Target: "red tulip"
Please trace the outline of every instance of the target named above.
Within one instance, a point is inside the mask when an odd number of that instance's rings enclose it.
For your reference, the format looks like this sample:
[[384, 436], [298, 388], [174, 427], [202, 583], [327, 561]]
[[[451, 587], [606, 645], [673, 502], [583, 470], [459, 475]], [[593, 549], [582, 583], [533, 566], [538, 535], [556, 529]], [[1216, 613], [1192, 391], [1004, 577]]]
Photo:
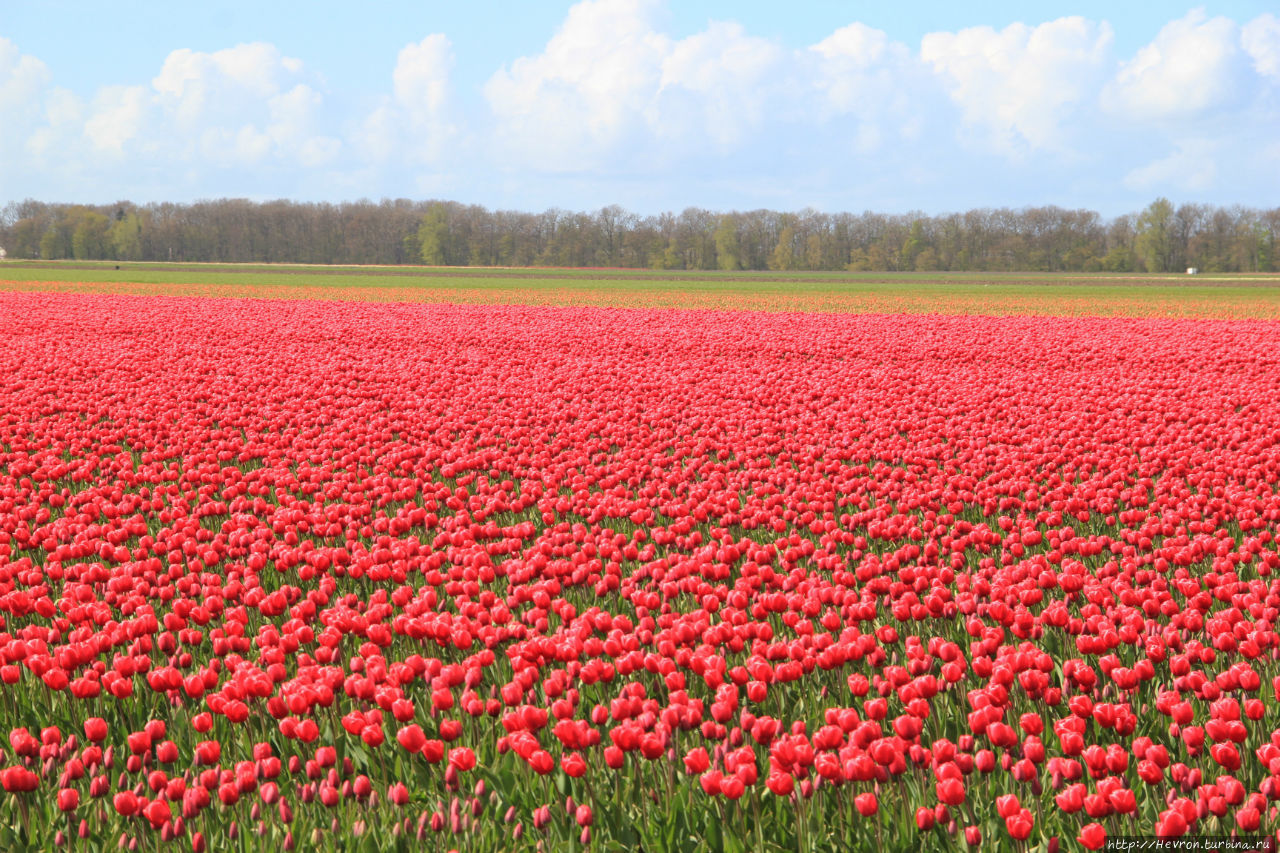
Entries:
[[35, 790], [39, 784], [39, 779], [36, 774], [23, 767], [13, 766], [0, 771], [0, 782], [6, 792], [15, 793], [23, 793]]
[[202, 765], [212, 765], [217, 763], [221, 755], [221, 744], [216, 741], [201, 741], [196, 746], [195, 753], [198, 763]]
[[1107, 835], [1104, 828], [1101, 824], [1095, 822], [1083, 826], [1078, 836], [1079, 841], [1086, 849], [1093, 850], [1100, 849], [1106, 842]]
[[101, 718], [94, 717], [86, 720], [83, 725], [84, 732], [87, 739], [95, 743], [100, 743], [106, 738], [108, 729], [106, 721]]
[[426, 744], [427, 739], [421, 728], [415, 724], [410, 724], [399, 729], [397, 733], [397, 739], [400, 745], [407, 751], [411, 753], [416, 753], [421, 752]]
[[943, 781], [939, 781], [936, 786], [936, 793], [940, 802], [949, 806], [957, 806], [965, 801], [965, 790], [963, 785], [958, 779], [948, 779]]
[[170, 806], [166, 803], [159, 800], [151, 800], [142, 810], [143, 814], [151, 824], [153, 828], [158, 829], [171, 819], [171, 815]]
[[73, 788], [63, 788], [58, 792], [57, 799], [57, 805], [59, 809], [64, 812], [69, 812], [73, 811], [78, 807], [80, 800], [79, 792]]
[[562, 757], [561, 762], [561, 767], [568, 776], [572, 778], [579, 778], [586, 774], [587, 768], [587, 764], [584, 758], [579, 753], [570, 753]]
[[124, 791], [116, 794], [113, 798], [113, 805], [116, 812], [122, 816], [127, 817], [132, 816], [138, 812], [141, 806], [138, 797], [130, 791]]
[[459, 747], [449, 751], [448, 759], [449, 765], [456, 768], [460, 771], [468, 771], [475, 767], [476, 759], [473, 751], [467, 747]]

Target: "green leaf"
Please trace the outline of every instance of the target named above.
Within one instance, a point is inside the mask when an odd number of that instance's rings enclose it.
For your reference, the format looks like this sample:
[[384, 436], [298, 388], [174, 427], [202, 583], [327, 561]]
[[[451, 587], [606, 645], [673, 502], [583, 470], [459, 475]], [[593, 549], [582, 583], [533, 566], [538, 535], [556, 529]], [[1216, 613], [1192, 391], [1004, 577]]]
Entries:
[[724, 850], [724, 844], [720, 824], [718, 816], [708, 808], [705, 813], [705, 821], [703, 835], [711, 850]]

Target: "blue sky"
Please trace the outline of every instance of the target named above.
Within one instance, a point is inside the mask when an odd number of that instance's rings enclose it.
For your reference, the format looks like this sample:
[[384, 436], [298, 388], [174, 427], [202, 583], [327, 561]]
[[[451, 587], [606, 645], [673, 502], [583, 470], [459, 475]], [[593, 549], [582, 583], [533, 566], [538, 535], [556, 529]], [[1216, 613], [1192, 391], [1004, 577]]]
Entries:
[[588, 0], [584, 2], [321, 2], [89, 3], [6, 3], [0, 19], [0, 200], [149, 201], [234, 196], [260, 199], [449, 198], [491, 207], [593, 209], [612, 202], [642, 213], [701, 207], [943, 212], [973, 207], [1054, 204], [1119, 213], [1141, 208], [1154, 197], [1272, 207], [1280, 203], [1280, 16], [1265, 3], [1155, 4], [1015, 3], [665, 2], [661, 0]]

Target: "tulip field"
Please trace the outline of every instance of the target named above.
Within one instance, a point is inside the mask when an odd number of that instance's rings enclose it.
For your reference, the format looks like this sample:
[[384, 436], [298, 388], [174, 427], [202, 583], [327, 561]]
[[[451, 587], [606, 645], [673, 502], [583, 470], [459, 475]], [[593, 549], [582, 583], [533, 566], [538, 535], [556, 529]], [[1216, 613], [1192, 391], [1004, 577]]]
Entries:
[[768, 310], [217, 297], [31, 286], [0, 291], [0, 720], [0, 850], [139, 850], [1042, 851], [1099, 849], [1117, 835], [1274, 835], [1280, 825], [1280, 329], [1274, 320], [1104, 316], [960, 316], [941, 305], [928, 313]]

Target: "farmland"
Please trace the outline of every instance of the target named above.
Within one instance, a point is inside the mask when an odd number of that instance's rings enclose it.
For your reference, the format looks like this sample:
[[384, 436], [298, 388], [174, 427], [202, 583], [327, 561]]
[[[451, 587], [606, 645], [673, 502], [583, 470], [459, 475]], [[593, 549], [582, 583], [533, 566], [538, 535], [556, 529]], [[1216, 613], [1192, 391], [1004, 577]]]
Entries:
[[1280, 319], [1280, 274], [1195, 276], [960, 273], [782, 273], [685, 271], [391, 267], [313, 267], [294, 265], [71, 263], [9, 262], [0, 268], [0, 289], [13, 290], [355, 301], [793, 311], [1061, 316], [1065, 315], [1242, 318]]
[[1098, 849], [1109, 834], [1272, 834], [1280, 790], [1280, 550], [1280, 282], [1273, 278], [658, 273], [642, 271], [341, 269], [5, 263], [0, 270], [0, 713], [8, 739], [0, 765], [0, 849], [322, 849], [599, 850]]

